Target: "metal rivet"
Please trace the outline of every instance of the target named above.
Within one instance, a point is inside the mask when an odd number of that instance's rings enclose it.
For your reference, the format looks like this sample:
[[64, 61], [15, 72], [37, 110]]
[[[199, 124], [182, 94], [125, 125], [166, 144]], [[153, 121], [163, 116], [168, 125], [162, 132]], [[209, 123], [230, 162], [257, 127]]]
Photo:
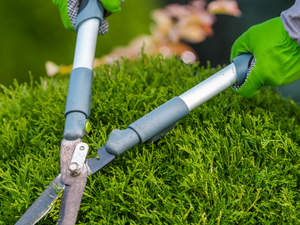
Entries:
[[81, 145], [80, 150], [84, 150], [85, 148], [86, 147], [82, 146]]
[[75, 176], [79, 174], [80, 170], [80, 168], [78, 164], [79, 163], [73, 162], [69, 165], [69, 171], [71, 174], [71, 175]]

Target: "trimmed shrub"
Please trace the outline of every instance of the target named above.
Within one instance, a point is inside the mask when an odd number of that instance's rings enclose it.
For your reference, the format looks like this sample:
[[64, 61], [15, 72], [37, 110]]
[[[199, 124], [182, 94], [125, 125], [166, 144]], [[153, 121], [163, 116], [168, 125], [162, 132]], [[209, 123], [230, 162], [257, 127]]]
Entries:
[[[261, 89], [257, 96], [248, 100], [228, 89], [191, 112], [190, 115], [178, 122], [176, 128], [155, 143], [138, 145], [117, 158], [110, 164], [88, 180], [78, 217], [77, 224], [300, 224], [300, 211], [299, 168], [300, 164], [299, 131], [300, 110], [296, 103], [289, 99], [284, 99], [272, 88]], [[68, 84], [68, 77], [58, 79], [43, 78], [40, 83], [19, 84], [15, 82], [14, 87], [6, 88], [2, 86], [3, 92], [0, 96], [0, 206], [0, 224], [14, 224], [59, 173], [59, 149], [64, 127], [64, 110]], [[175, 96], [178, 96], [213, 74], [221, 68], [206, 68], [195, 65], [186, 65], [174, 58], [164, 60], [161, 56], [151, 57], [143, 55], [139, 60], [118, 62], [111, 66], [105, 66], [96, 69], [93, 85], [93, 99], [90, 120], [93, 128], [91, 134], [82, 140], [90, 145], [91, 152], [89, 157], [95, 157], [98, 148], [104, 145], [112, 129], [126, 129], [128, 125]], [[52, 210], [40, 224], [53, 224], [58, 218], [59, 198]]]

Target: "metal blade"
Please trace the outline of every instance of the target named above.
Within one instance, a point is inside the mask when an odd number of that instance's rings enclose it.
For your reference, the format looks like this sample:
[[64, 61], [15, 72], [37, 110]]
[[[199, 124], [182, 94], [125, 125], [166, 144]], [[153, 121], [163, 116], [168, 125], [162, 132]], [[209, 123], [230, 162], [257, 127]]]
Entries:
[[60, 173], [46, 189], [23, 215], [18, 221], [15, 225], [31, 225], [35, 224], [48, 213], [58, 196], [58, 192], [62, 191], [65, 187], [61, 177]]
[[60, 167], [61, 171], [62, 179], [65, 185], [69, 184], [69, 179], [73, 180], [69, 173], [69, 169], [68, 169], [77, 144], [82, 143], [82, 141], [81, 139], [73, 140], [68, 140], [64, 139], [61, 141], [60, 154]]
[[115, 159], [115, 155], [111, 154], [107, 152], [104, 146], [102, 146], [102, 147], [98, 149], [97, 156], [94, 158], [90, 158], [87, 160], [87, 164], [92, 175], [99, 171], [100, 170], [108, 164]]
[[69, 170], [69, 166], [73, 155], [78, 144], [82, 143], [81, 139], [74, 140], [70, 141], [65, 139], [63, 139], [61, 143], [60, 163], [61, 169], [62, 179], [66, 187], [63, 193], [61, 202], [59, 215], [59, 219], [57, 223], [59, 225], [75, 225], [82, 198], [86, 183], [87, 182], [88, 170], [86, 163], [83, 163], [81, 171], [78, 176], [71, 176]]
[[[116, 156], [111, 154], [106, 151], [105, 147], [101, 147], [97, 153], [97, 157], [87, 160], [82, 171], [79, 176], [75, 177], [70, 176], [70, 173], [66, 172], [63, 179], [66, 185], [65, 189], [63, 193], [62, 198], [60, 209], [60, 216], [59, 220], [57, 224], [60, 225], [72, 225], [76, 223], [76, 221], [81, 202], [86, 183], [87, 181], [88, 171], [91, 172], [91, 176], [112, 161]], [[75, 148], [71, 146], [78, 143], [77, 141], [73, 143], [63, 140], [62, 142], [61, 151], [64, 155], [65, 159], [66, 160], [70, 157], [71, 153], [70, 149]], [[61, 167], [66, 171], [66, 166], [63, 166], [67, 161], [61, 158], [64, 162], [61, 163]]]
[[[100, 148], [99, 147], [96, 158], [90, 158], [86, 160], [86, 165], [82, 172], [80, 176], [76, 177], [72, 177], [67, 174], [64, 177], [67, 184], [65, 185], [60, 173], [47, 188], [38, 198], [19, 220], [15, 225], [34, 225], [49, 212], [51, 208], [58, 196], [57, 193], [64, 190], [62, 197], [60, 213], [60, 220], [57, 224], [75, 224], [77, 218], [78, 212], [85, 187], [89, 171], [91, 176], [96, 173], [108, 164], [115, 159], [115, 155], [111, 154], [107, 152], [104, 146]], [[82, 140], [77, 140], [72, 143], [64, 141], [63, 149], [64, 147], [65, 149], [67, 144], [68, 148], [73, 148]], [[67, 167], [63, 166], [66, 174]]]
[[77, 217], [81, 202], [84, 190], [86, 185], [88, 172], [87, 168], [85, 166], [85, 171], [81, 171], [83, 172], [71, 182], [71, 185], [66, 185], [65, 189], [63, 193], [61, 202], [59, 215], [59, 219], [57, 223], [59, 225], [73, 225], [76, 223]]

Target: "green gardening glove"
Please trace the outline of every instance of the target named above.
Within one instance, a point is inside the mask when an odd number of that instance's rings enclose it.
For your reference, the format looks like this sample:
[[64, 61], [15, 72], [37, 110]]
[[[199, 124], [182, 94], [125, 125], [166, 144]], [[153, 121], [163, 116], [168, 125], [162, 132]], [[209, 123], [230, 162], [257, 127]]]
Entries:
[[245, 97], [250, 98], [256, 95], [261, 85], [262, 86], [277, 86], [286, 85], [295, 81], [300, 77], [300, 47], [296, 40], [291, 39], [284, 27], [280, 18], [278, 17], [252, 27], [239, 37], [232, 46], [231, 55], [231, 61], [240, 54], [245, 53], [252, 53], [255, 59], [251, 62], [253, 67], [248, 75], [243, 85], [234, 85], [233, 88], [238, 93]]
[[[78, 14], [79, 6], [79, 0], [52, 0], [53, 2], [59, 9], [64, 26], [68, 29], [71, 30], [75, 31], [75, 21]], [[110, 13], [116, 13], [120, 11], [123, 0], [99, 0], [102, 4], [104, 8], [104, 9]], [[104, 19], [99, 29], [99, 34], [103, 35], [107, 32], [108, 28], [108, 24], [106, 20]]]

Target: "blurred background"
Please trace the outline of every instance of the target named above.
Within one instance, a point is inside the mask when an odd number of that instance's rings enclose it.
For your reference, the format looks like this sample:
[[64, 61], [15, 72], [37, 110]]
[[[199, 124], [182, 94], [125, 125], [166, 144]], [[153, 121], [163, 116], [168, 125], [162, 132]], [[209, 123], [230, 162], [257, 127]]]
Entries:
[[[41, 77], [46, 76], [45, 63], [48, 59], [58, 64], [65, 64], [67, 65], [72, 63], [75, 46], [76, 34], [65, 29], [62, 24], [58, 10], [53, 4], [51, 0], [39, 1], [28, 0], [26, 1], [0, 1], [0, 26], [1, 30], [0, 41], [0, 63], [1, 67], [0, 84], [7, 86], [11, 85], [14, 79], [17, 79], [19, 83], [28, 82], [30, 73], [36, 81]], [[292, 6], [295, 0], [237, 0], [239, 8], [242, 12], [242, 16], [238, 17], [223, 15], [216, 15], [216, 21], [212, 27], [214, 32], [212, 36], [200, 43], [191, 45], [198, 55], [201, 65], [206, 65], [209, 60], [212, 66], [229, 64], [230, 48], [234, 41], [245, 31], [251, 26], [280, 15], [282, 11]], [[108, 18], [108, 20], [111, 26], [107, 34], [98, 38], [96, 57], [100, 57], [110, 52], [115, 46], [126, 45], [132, 39], [140, 34], [150, 34], [149, 27], [151, 22], [150, 13], [153, 9], [162, 8], [169, 4], [173, 3], [188, 4], [189, 0], [125, 0], [121, 12]]]
[[[63, 26], [58, 9], [52, 2], [52, 0], [42, 0], [44, 1], [30, 0], [22, 1], [0, 1], [0, 62], [1, 68], [0, 83], [7, 86], [12, 84], [15, 78], [21, 83], [29, 80], [29, 71], [36, 80], [41, 76], [46, 76], [45, 63], [48, 59], [59, 64], [71, 64], [73, 60], [76, 38], [76, 33], [65, 29]], [[98, 38], [96, 57], [98, 57], [109, 52], [114, 46], [127, 44], [129, 40], [141, 33], [149, 33], [149, 25], [151, 21], [149, 17], [149, 13], [152, 9], [163, 6], [158, 1], [154, 0], [149, 1], [145, 0], [127, 0], [123, 7], [122, 12], [112, 16], [108, 19], [111, 25], [108, 34]]]

